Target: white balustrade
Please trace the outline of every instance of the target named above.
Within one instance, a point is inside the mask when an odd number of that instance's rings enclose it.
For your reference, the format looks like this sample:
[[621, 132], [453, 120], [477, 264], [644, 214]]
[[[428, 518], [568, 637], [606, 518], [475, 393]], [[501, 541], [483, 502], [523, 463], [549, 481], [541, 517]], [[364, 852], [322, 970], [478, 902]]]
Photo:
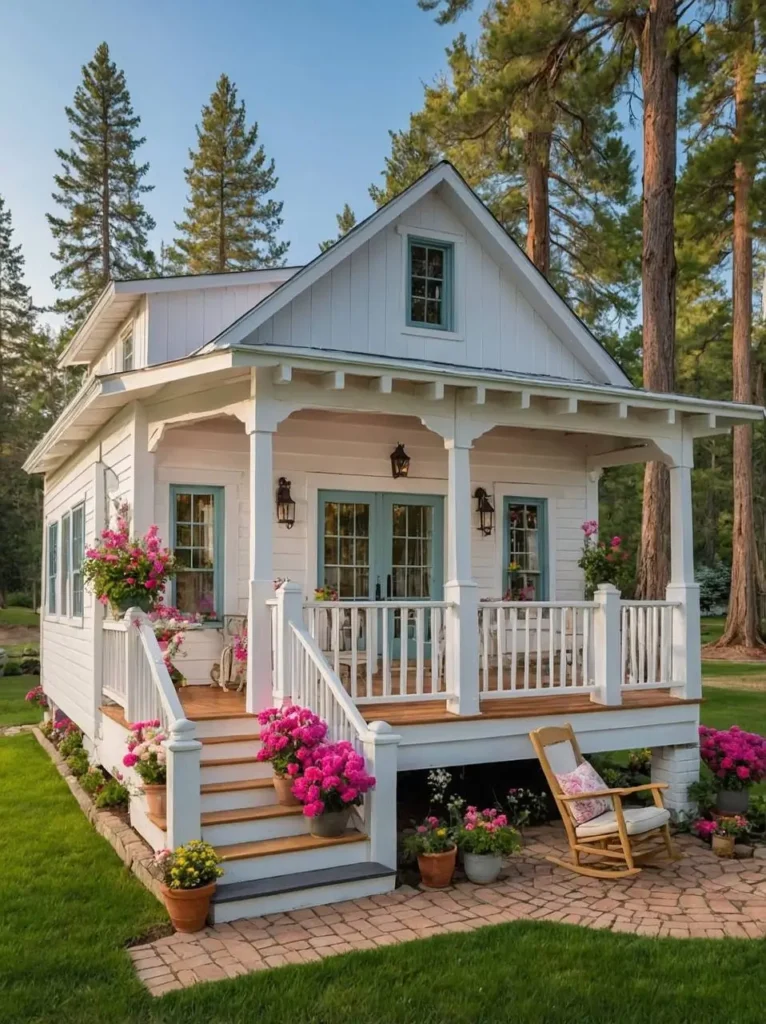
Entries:
[[391, 601], [328, 602], [306, 602], [304, 612], [308, 631], [356, 704], [383, 703], [394, 700], [448, 699], [445, 669], [445, 617], [450, 602]]
[[672, 675], [673, 614], [677, 603], [664, 601], [622, 601], [621, 606], [621, 668], [622, 690], [668, 687], [674, 684]]
[[595, 689], [593, 643], [595, 602], [528, 602], [490, 601], [480, 603], [479, 613], [480, 689], [482, 695], [502, 697], [523, 696], [542, 696], [565, 692], [587, 692]]
[[127, 674], [126, 627], [124, 620], [103, 620], [102, 670], [102, 694], [121, 706], [125, 707], [127, 691]]

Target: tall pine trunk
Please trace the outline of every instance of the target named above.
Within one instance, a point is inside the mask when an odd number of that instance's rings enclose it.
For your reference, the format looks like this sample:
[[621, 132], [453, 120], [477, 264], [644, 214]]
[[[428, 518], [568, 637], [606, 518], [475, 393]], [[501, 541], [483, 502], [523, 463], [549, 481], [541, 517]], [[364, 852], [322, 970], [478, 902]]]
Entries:
[[525, 147], [528, 208], [526, 250], [527, 255], [541, 273], [548, 277], [550, 269], [550, 219], [549, 186], [551, 136], [549, 132], [540, 131], [527, 133]]
[[[675, 0], [650, 0], [649, 8], [636, 34], [640, 57], [643, 92], [643, 238], [642, 261], [643, 343], [643, 384], [649, 391], [671, 392], [674, 384], [674, 367], [676, 267], [674, 248], [674, 215], [678, 86], [678, 69], [673, 37], [677, 24]], [[645, 599], [660, 599], [664, 597], [669, 575], [669, 478], [667, 469], [662, 463], [647, 463], [644, 480], [640, 558], [638, 568], [637, 595]]]
[[[735, 141], [737, 156], [734, 166], [734, 202], [732, 252], [732, 340], [733, 400], [745, 403], [752, 402], [751, 353], [753, 249], [750, 206], [754, 167], [747, 151], [752, 129], [752, 107], [755, 78], [754, 39], [751, 33], [737, 57], [735, 69]], [[731, 591], [725, 631], [716, 646], [760, 646], [756, 585], [756, 550], [753, 495], [752, 425], [744, 425], [733, 428], [733, 514]]]

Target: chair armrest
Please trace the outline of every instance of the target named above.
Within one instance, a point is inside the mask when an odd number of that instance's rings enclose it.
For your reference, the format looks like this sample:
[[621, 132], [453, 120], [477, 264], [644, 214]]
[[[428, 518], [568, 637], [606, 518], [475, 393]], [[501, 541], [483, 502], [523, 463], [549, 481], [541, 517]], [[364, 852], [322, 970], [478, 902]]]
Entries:
[[651, 782], [646, 784], [625, 788], [619, 791], [623, 795], [628, 795], [643, 791], [664, 790], [668, 788], [669, 783], [659, 782]]
[[617, 796], [621, 797], [642, 791], [667, 789], [669, 784], [661, 782], [655, 782], [632, 787], [607, 789], [585, 793], [569, 795], [560, 794], [558, 798], [565, 802], [596, 798], [611, 797]]

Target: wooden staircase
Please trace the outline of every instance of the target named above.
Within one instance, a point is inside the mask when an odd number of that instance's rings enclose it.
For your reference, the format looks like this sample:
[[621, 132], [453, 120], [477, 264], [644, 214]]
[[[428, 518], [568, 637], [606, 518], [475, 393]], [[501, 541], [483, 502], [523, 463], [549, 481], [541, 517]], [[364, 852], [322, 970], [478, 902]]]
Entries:
[[[258, 739], [259, 726], [256, 717], [244, 712], [223, 718], [219, 713], [194, 715], [197, 734], [203, 745], [201, 760], [201, 836], [216, 848], [225, 872], [219, 882], [211, 910], [213, 923], [298, 909], [390, 891], [395, 885], [395, 866], [372, 863], [368, 837], [356, 828], [349, 828], [342, 836], [330, 839], [312, 836], [301, 807], [279, 805], [271, 779], [271, 765], [254, 760], [261, 743]], [[166, 823], [163, 818], [151, 817], [152, 822], [165, 833]]]

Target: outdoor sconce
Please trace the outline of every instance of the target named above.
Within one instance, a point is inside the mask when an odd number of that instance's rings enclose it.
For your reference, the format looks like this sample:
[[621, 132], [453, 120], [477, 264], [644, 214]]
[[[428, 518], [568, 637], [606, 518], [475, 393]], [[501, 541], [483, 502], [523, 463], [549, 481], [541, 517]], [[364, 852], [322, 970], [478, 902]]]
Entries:
[[392, 478], [407, 477], [409, 472], [410, 458], [407, 454], [402, 443], [400, 441], [390, 456], [392, 468]]
[[277, 520], [279, 524], [291, 529], [295, 522], [295, 503], [291, 496], [290, 489], [291, 483], [286, 478], [280, 477], [278, 483], [278, 487], [276, 499], [277, 513]]
[[474, 497], [477, 501], [477, 509], [480, 521], [479, 530], [483, 535], [488, 536], [492, 534], [494, 523], [494, 518], [495, 510], [486, 491], [481, 487], [476, 490]]

